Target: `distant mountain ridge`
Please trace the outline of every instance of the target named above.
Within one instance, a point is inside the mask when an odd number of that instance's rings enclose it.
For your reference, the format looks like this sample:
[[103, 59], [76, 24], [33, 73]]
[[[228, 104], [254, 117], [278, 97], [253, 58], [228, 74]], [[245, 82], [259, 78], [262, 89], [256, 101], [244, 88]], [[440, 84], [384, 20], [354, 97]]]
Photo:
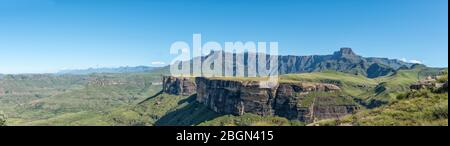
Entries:
[[[321, 55], [299, 56], [288, 55], [284, 56], [282, 55], [278, 56], [279, 68], [279, 74], [303, 73], [323, 71], [329, 70], [360, 75], [372, 78], [389, 75], [394, 73], [400, 68], [409, 68], [415, 64], [409, 63], [396, 59], [383, 58], [373, 57], [363, 57], [357, 54], [350, 48], [342, 48], [338, 51], [337, 51], [330, 55]], [[214, 59], [219, 57], [220, 53], [228, 53], [230, 52], [218, 51], [214, 51], [209, 54], [205, 56], [201, 57], [197, 57], [189, 61], [201, 59], [201, 60], [205, 60]], [[243, 54], [232, 54], [235, 57], [240, 55], [244, 55], [245, 61], [250, 57], [256, 56], [256, 58], [249, 58], [251, 59], [255, 59], [262, 55], [267, 55], [265, 54], [253, 54], [251, 55], [247, 52]], [[245, 68], [249, 68], [247, 60], [244, 64]], [[234, 67], [238, 64], [234, 63]], [[224, 61], [230, 61], [229, 59]]]
[[97, 73], [132, 73], [147, 72], [152, 71], [158, 68], [158, 67], [139, 66], [134, 67], [130, 67], [126, 66], [127, 67], [108, 68], [91, 68], [87, 69], [69, 70], [63, 70], [58, 72], [57, 74], [66, 74], [83, 75]]
[[394, 73], [398, 69], [402, 67], [410, 68], [414, 64], [401, 61], [402, 60], [384, 58], [370, 57], [364, 57], [360, 56], [353, 52], [352, 48], [341, 48], [339, 51], [335, 52], [331, 55], [325, 55], [303, 56], [280, 56], [279, 60], [280, 64], [280, 74], [311, 72], [329, 70], [362, 75], [371, 78], [388, 75]]

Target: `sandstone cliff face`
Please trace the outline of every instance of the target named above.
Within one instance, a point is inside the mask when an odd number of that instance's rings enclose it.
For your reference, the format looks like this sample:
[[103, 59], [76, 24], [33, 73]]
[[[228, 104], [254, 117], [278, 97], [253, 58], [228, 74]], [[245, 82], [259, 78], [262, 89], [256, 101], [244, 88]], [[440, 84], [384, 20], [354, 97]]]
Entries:
[[277, 89], [275, 99], [273, 106], [274, 111], [275, 111], [274, 115], [285, 117], [289, 119], [293, 119], [306, 122], [311, 122], [322, 119], [339, 118], [346, 115], [350, 114], [359, 109], [356, 104], [346, 103], [338, 103], [339, 99], [345, 97], [329, 97], [324, 95], [320, 96], [316, 96], [312, 97], [312, 101], [310, 103], [301, 101], [310, 100], [308, 94], [316, 92], [327, 92], [334, 93], [339, 91], [341, 89], [339, 87], [331, 84], [309, 83], [281, 83]]
[[335, 92], [340, 90], [339, 87], [331, 84], [311, 83], [281, 83], [276, 87], [267, 89], [259, 88], [259, 82], [255, 81], [245, 81], [221, 80], [202, 78], [196, 78], [197, 92], [197, 101], [204, 104], [216, 112], [226, 114], [241, 115], [245, 113], [251, 113], [264, 116], [271, 115], [275, 115], [288, 118], [289, 119], [310, 122], [321, 119], [338, 118], [351, 113], [359, 108], [354, 104], [340, 104], [334, 103], [337, 97], [314, 97], [312, 102], [308, 104], [302, 105], [299, 101], [306, 100], [308, 93], [319, 92]]
[[212, 80], [205, 78], [198, 77], [200, 78], [196, 78], [197, 90], [197, 101], [207, 106], [213, 110], [219, 113], [227, 114], [240, 115], [244, 114], [245, 112], [258, 114], [259, 115], [272, 115], [273, 113], [271, 106], [271, 104], [274, 100], [275, 93], [275, 89], [259, 89], [259, 82], [245, 82], [241, 81], [219, 80]]
[[291, 83], [281, 83], [277, 86], [273, 88], [259, 88], [259, 81], [247, 81], [229, 80], [213, 79], [198, 77], [194, 79], [188, 78], [179, 78], [167, 76], [163, 78], [163, 92], [170, 94], [188, 96], [197, 93], [197, 101], [203, 104], [218, 113], [224, 114], [241, 115], [245, 113], [251, 113], [264, 116], [274, 115], [289, 118], [287, 119], [309, 122], [322, 119], [339, 118], [358, 110], [358, 105], [347, 102], [339, 102], [344, 97], [334, 96], [318, 95], [308, 96], [314, 93], [338, 93], [341, 89], [337, 86], [332, 84], [299, 82]]
[[195, 83], [192, 79], [188, 78], [181, 78], [168, 76], [164, 76], [163, 79], [163, 92], [166, 93], [175, 95], [179, 95], [188, 96], [194, 94], [196, 91], [196, 87]]
[[[312, 103], [310, 114], [314, 116], [310, 117], [309, 121], [313, 121], [323, 119], [337, 119], [346, 115], [351, 114], [360, 108], [354, 104], [347, 104], [349, 103], [343, 104], [337, 104], [333, 98], [337, 98], [335, 97], [319, 97], [315, 98], [313, 105]], [[331, 102], [332, 104], [329, 103]]]

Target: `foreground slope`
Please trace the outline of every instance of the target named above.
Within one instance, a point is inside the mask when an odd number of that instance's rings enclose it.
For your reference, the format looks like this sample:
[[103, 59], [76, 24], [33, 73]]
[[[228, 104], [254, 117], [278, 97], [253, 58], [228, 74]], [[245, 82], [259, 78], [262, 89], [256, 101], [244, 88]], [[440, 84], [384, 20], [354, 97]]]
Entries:
[[407, 125], [412, 126], [435, 125], [448, 126], [448, 74], [444, 72], [444, 75], [439, 77], [436, 82], [444, 84], [442, 87], [428, 87], [417, 90], [413, 90], [398, 94], [394, 100], [387, 104], [377, 108], [364, 110], [341, 119], [329, 120], [325, 120], [312, 124], [315, 125], [351, 125], [374, 126], [378, 125], [383, 126], [398, 126], [400, 125], [405, 126]]
[[377, 108], [369, 110], [365, 110], [339, 120], [326, 120], [319, 122], [315, 123], [315, 125], [343, 125], [366, 126], [404, 126], [411, 125], [409, 126], [438, 125], [444, 125], [448, 126], [448, 93], [433, 93], [428, 90], [423, 90], [419, 91], [414, 91], [400, 96], [406, 96], [406, 99], [400, 99], [387, 105]]

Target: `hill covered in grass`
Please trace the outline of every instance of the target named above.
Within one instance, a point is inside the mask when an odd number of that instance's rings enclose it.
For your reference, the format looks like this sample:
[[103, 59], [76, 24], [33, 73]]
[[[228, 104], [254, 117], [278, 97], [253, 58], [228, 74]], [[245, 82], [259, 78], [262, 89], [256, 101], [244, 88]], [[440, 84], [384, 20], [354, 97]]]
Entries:
[[404, 94], [398, 95], [399, 99], [378, 108], [368, 110], [364, 110], [353, 115], [337, 120], [326, 120], [316, 123], [316, 125], [329, 125], [333, 126], [340, 125], [369, 126], [410, 126], [439, 125], [443, 125], [448, 126], [448, 93], [434, 93], [429, 90], [412, 91]]
[[310, 73], [295, 74], [281, 75], [281, 81], [303, 81], [327, 83], [335, 84], [342, 88], [344, 93], [353, 97], [361, 104], [366, 107], [371, 108], [376, 107], [394, 100], [398, 94], [409, 91], [409, 86], [414, 83], [429, 76], [436, 76], [448, 70], [444, 68], [431, 68], [420, 65], [414, 65], [414, 67], [397, 70], [394, 74], [371, 79], [361, 75], [356, 75], [339, 72], [331, 71], [316, 72]]
[[253, 114], [248, 113], [241, 116], [239, 116], [227, 115], [216, 118], [212, 120], [203, 122], [198, 125], [201, 126], [303, 126], [306, 124], [304, 123], [296, 120], [292, 121], [282, 117], [272, 116], [261, 116]]
[[142, 100], [157, 93], [162, 86], [158, 84], [160, 81], [160, 76], [155, 74], [141, 73], [132, 73], [130, 74], [102, 74], [78, 75], [7, 75], [0, 79], [0, 111], [3, 111], [7, 116], [9, 125], [21, 125], [30, 122], [59, 117], [68, 114], [90, 113], [92, 111], [99, 113], [119, 106], [128, 105], [133, 105]]
[[[334, 126], [339, 125], [373, 126], [422, 126], [427, 125], [444, 126], [448, 126], [448, 84], [447, 86], [439, 87], [425, 88], [418, 90], [412, 90], [396, 94], [396, 97], [389, 103], [373, 109], [366, 109], [341, 119], [324, 120], [313, 124], [316, 125], [330, 125]], [[446, 69], [441, 76], [437, 78], [437, 83], [448, 83], [448, 72]]]

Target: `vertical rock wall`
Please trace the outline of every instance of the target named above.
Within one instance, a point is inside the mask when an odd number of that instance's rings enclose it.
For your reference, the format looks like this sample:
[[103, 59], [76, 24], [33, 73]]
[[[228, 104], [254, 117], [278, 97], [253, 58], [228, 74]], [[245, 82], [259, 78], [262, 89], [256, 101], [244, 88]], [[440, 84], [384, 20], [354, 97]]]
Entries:
[[183, 78], [167, 76], [164, 76], [163, 79], [163, 92], [166, 93], [175, 95], [179, 95], [188, 96], [194, 94], [196, 91], [196, 86], [194, 80], [190, 78]]
[[245, 113], [251, 113], [263, 116], [267, 116], [274, 115], [287, 118], [293, 120], [297, 120], [307, 122], [323, 119], [338, 118], [352, 113], [358, 109], [357, 104], [347, 103], [337, 103], [344, 97], [334, 97], [323, 96], [312, 97], [313, 101], [303, 102], [305, 100], [311, 100], [311, 98], [307, 99], [309, 93], [322, 92], [331, 93], [340, 91], [339, 87], [333, 84], [313, 83], [297, 82], [299, 83], [281, 83], [277, 86], [273, 88], [259, 88], [259, 81], [242, 81], [234, 80], [212, 79], [202, 77], [192, 78], [182, 78], [166, 76], [163, 79], [163, 92], [168, 94], [188, 96], [197, 93], [197, 101], [203, 104], [218, 113], [224, 114], [241, 115]]

